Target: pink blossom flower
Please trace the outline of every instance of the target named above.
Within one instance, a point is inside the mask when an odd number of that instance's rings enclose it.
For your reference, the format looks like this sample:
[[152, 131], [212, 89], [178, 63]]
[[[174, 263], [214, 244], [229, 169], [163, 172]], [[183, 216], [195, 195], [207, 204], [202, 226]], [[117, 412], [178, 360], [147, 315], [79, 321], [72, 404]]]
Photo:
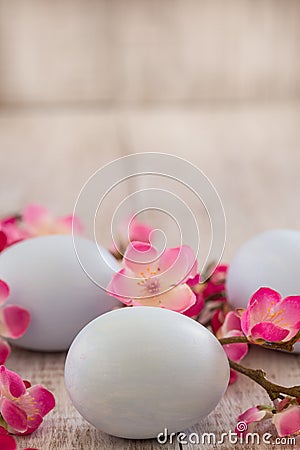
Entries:
[[141, 242], [150, 243], [150, 235], [154, 228], [144, 223], [140, 222], [136, 216], [127, 218], [117, 227], [115, 239], [111, 244], [110, 249], [111, 253], [117, 257], [122, 257], [129, 243], [136, 241]]
[[227, 298], [225, 292], [225, 286], [226, 276], [228, 265], [222, 264], [215, 268], [215, 270], [205, 283], [200, 284], [192, 289], [196, 293], [198, 302], [200, 302], [202, 297], [203, 306], [201, 309], [201, 314], [199, 320], [199, 322], [205, 325], [212, 321], [216, 320], [218, 313], [215, 311], [220, 311], [221, 314], [229, 309]]
[[196, 299], [195, 303], [189, 308], [185, 311], [184, 310], [183, 314], [189, 317], [193, 317], [198, 316], [203, 309], [204, 305], [204, 300], [201, 294], [199, 294], [193, 290], [192, 291], [194, 292]]
[[291, 405], [291, 404], [298, 405], [300, 404], [300, 399], [286, 395], [283, 399], [279, 400], [279, 398], [275, 399], [273, 402], [277, 412], [281, 412], [284, 409]]
[[294, 337], [300, 328], [300, 296], [290, 296], [283, 299], [277, 291], [264, 287], [256, 291], [250, 299], [246, 310], [241, 310], [241, 327], [244, 334], [253, 342], [258, 344], [266, 341], [271, 342], [285, 342]]
[[[26, 331], [29, 325], [30, 321], [30, 315], [27, 310], [16, 305], [3, 306], [7, 300], [9, 296], [9, 286], [2, 280], [0, 280], [0, 336], [16, 339], [22, 336]], [[4, 363], [9, 355], [10, 351], [10, 346], [4, 339], [0, 338], [0, 364]]]
[[296, 436], [300, 434], [300, 408], [299, 399], [291, 398], [287, 397], [281, 401], [277, 407], [278, 412], [273, 415], [272, 421], [276, 428], [277, 432], [280, 437], [285, 436], [294, 435]]
[[224, 314], [223, 310], [218, 308], [219, 309], [214, 310], [213, 314], [211, 318], [211, 327], [214, 334], [216, 335], [217, 332], [224, 322], [225, 318], [225, 314]]
[[0, 252], [7, 247], [16, 243], [28, 237], [28, 233], [20, 227], [20, 222], [18, 218], [13, 216], [0, 220]]
[[[243, 332], [241, 330], [241, 321], [235, 311], [230, 311], [225, 315], [224, 322], [216, 332], [216, 337], [219, 339], [227, 337], [239, 336], [243, 336]], [[224, 350], [227, 354], [228, 358], [236, 362], [241, 361], [246, 355], [248, 351], [248, 345], [245, 343], [236, 343], [232, 344], [227, 344], [223, 346]]]
[[75, 233], [80, 234], [83, 232], [83, 226], [78, 218], [72, 215], [69, 215], [57, 218], [52, 215], [48, 209], [38, 205], [29, 205], [23, 210], [22, 214], [23, 226], [26, 233], [31, 237], [47, 235], [52, 234], [68, 234], [72, 232], [72, 226]]
[[259, 405], [260, 406], [252, 407], [250, 408], [240, 415], [238, 417], [238, 423], [234, 431], [239, 435], [245, 435], [253, 430], [255, 424], [261, 421], [272, 417], [272, 413], [271, 408], [267, 406], [263, 406]]
[[187, 280], [186, 283], [192, 290], [194, 293], [196, 297], [196, 301], [195, 302], [190, 308], [183, 312], [183, 314], [189, 317], [195, 317], [199, 315], [202, 310], [204, 306], [204, 299], [202, 293], [202, 286], [200, 283], [200, 274], [195, 274], [197, 275], [193, 278]]
[[225, 288], [226, 276], [228, 269], [229, 266], [226, 264], [221, 264], [216, 267], [213, 273], [208, 280], [203, 291], [203, 296], [206, 301], [209, 297], [213, 297], [218, 300], [220, 296], [224, 296]]
[[0, 368], [0, 412], [4, 421], [7, 431], [14, 434], [29, 434], [36, 430], [43, 421], [43, 417], [51, 411], [55, 405], [55, 400], [53, 394], [46, 389], [42, 385], [37, 385], [27, 388], [29, 382], [25, 383], [19, 375], [2, 365]]
[[5, 450], [17, 450], [17, 445], [15, 439], [11, 436], [9, 434], [7, 430], [6, 430], [2, 427], [0, 427], [0, 449]]
[[[214, 322], [213, 331], [218, 339], [228, 337], [239, 336], [243, 336], [241, 329], [241, 321], [238, 315], [233, 311], [228, 312], [225, 317], [219, 309], [216, 313], [218, 316], [218, 322], [212, 321], [213, 324]], [[248, 352], [248, 345], [245, 343], [233, 343], [223, 345], [223, 348], [229, 359], [236, 362], [240, 362], [244, 358]], [[232, 369], [230, 369], [230, 379], [229, 384], [232, 384], [238, 380], [238, 374]]]
[[180, 247], [167, 249], [159, 256], [157, 250], [150, 243], [137, 242], [133, 242], [129, 244], [124, 255], [123, 263], [124, 267], [117, 273], [113, 277], [107, 288], [108, 293], [117, 298], [126, 305], [139, 306], [155, 306], [175, 310], [173, 311], [183, 312], [189, 309], [196, 301], [196, 297], [192, 290], [186, 283], [188, 279], [196, 276], [197, 272], [197, 262], [193, 251], [190, 247], [185, 245]]
[[[9, 435], [8, 431], [4, 429], [4, 428], [0, 426], [0, 449], [3, 450], [17, 450], [17, 445], [16, 441], [14, 437]], [[30, 447], [29, 449], [28, 447], [22, 450], [38, 450], [38, 449]]]

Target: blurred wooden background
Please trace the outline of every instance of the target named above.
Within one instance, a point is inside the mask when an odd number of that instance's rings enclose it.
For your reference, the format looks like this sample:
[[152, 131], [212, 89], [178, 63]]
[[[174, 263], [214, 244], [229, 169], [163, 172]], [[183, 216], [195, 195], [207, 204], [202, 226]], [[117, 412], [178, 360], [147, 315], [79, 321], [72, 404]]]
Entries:
[[[0, 0], [0, 214], [16, 211], [28, 202], [40, 202], [58, 213], [71, 212], [80, 189], [89, 176], [105, 163], [126, 154], [148, 151], [167, 152], [188, 159], [206, 173], [221, 195], [228, 222], [228, 235], [224, 259], [229, 261], [236, 250], [248, 237], [264, 229], [286, 227], [300, 229], [299, 201], [300, 183], [300, 0], [21, 0]], [[88, 426], [74, 409], [67, 398], [63, 382], [64, 355], [44, 355], [14, 351], [9, 366], [34, 382], [43, 382], [55, 391], [59, 406], [35, 435], [18, 440], [20, 445], [51, 449], [121, 448], [140, 449], [158, 448], [154, 441], [127, 441], [112, 439]], [[261, 390], [243, 378], [230, 388], [219, 406], [196, 430], [210, 432], [231, 430], [242, 410], [266, 400]], [[293, 384], [299, 380], [299, 358], [293, 355], [268, 354], [262, 351], [250, 353], [250, 365], [267, 369], [271, 378], [283, 384]], [[122, 189], [107, 206], [104, 214], [108, 229], [111, 215], [122, 197], [145, 185], [143, 180], [136, 178]], [[194, 212], [202, 209], [195, 203]]]
[[[134, 152], [159, 151], [179, 155], [193, 162], [208, 175], [222, 197], [228, 221], [228, 236], [225, 259], [229, 259], [240, 244], [251, 235], [264, 229], [278, 227], [300, 228], [300, 217], [298, 213], [300, 149], [300, 0], [166, 0], [162, 1], [120, 0], [23, 0], [0, 0], [0, 125], [1, 189], [0, 214], [13, 211], [30, 201], [44, 203], [58, 213], [71, 211], [81, 186], [91, 174], [105, 163], [119, 156]], [[124, 189], [124, 195], [135, 189], [132, 184]]]

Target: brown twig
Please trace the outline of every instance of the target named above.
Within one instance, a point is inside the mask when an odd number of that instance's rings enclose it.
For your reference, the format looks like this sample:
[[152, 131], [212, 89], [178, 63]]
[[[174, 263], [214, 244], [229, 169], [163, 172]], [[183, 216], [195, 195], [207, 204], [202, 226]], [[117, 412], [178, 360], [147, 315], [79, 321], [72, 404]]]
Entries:
[[265, 389], [269, 396], [272, 401], [276, 399], [281, 397], [281, 394], [289, 395], [290, 396], [300, 398], [300, 386], [285, 387], [276, 384], [266, 379], [266, 373], [261, 369], [252, 369], [239, 364], [229, 359], [229, 363], [231, 368], [244, 375], [248, 377], [257, 383]]

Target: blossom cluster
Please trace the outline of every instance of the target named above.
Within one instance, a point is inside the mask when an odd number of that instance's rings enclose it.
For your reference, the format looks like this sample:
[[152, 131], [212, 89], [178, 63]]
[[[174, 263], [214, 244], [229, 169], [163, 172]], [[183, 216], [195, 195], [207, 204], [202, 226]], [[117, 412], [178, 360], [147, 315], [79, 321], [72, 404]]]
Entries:
[[72, 226], [75, 233], [80, 234], [83, 232], [83, 226], [80, 220], [76, 217], [72, 215], [68, 215], [59, 217], [55, 217], [48, 209], [42, 206], [34, 204], [32, 204], [25, 207], [20, 214], [7, 217], [0, 220], [0, 252], [10, 246], [25, 239], [40, 236], [54, 234], [70, 234], [72, 231]]

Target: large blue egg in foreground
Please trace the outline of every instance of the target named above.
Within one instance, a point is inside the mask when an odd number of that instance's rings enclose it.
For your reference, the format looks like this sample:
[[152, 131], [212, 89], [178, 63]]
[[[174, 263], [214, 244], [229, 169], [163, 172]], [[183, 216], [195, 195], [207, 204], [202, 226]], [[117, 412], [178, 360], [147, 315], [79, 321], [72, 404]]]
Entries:
[[134, 439], [154, 438], [166, 428], [169, 433], [181, 431], [197, 422], [209, 414], [216, 406], [225, 392], [229, 378], [229, 364], [224, 350], [213, 334], [197, 322], [183, 315], [166, 309], [151, 307], [131, 307], [113, 311], [99, 317], [86, 326], [74, 340], [67, 356], [65, 371], [65, 381], [69, 395], [75, 406], [84, 418], [98, 429], [112, 435]]

